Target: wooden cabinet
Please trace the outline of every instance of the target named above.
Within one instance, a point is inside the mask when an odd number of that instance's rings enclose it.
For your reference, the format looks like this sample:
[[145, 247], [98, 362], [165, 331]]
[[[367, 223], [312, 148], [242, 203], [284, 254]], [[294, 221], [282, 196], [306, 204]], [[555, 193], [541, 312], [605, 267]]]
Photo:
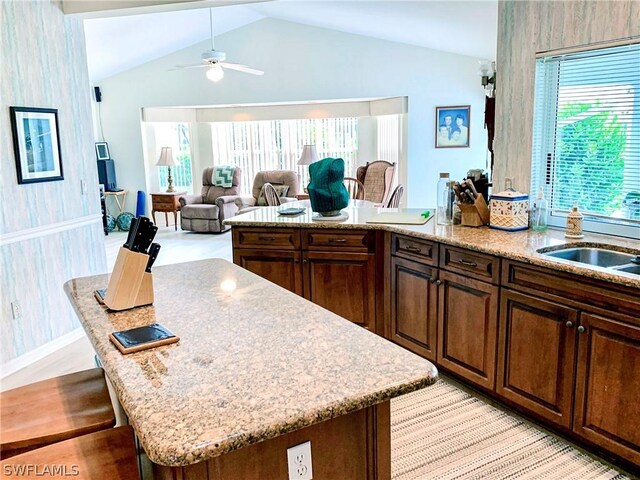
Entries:
[[437, 269], [401, 258], [393, 257], [391, 261], [391, 340], [400, 345], [432, 361], [436, 361], [437, 323]]
[[542, 417], [571, 429], [574, 380], [575, 350], [578, 312], [574, 309], [527, 295], [503, 289], [501, 293], [498, 358], [498, 371], [496, 383], [496, 390], [499, 395], [524, 407]]
[[640, 328], [598, 315], [581, 314], [579, 330], [576, 395], [573, 427], [574, 431], [583, 437], [629, 460], [636, 465], [640, 464]]
[[438, 303], [438, 344], [437, 363], [478, 386], [493, 390], [495, 382], [498, 299], [499, 288], [490, 284], [441, 270]]
[[299, 295], [303, 295], [302, 280], [301, 253], [296, 251], [277, 251], [257, 249], [233, 249], [234, 263], [278, 285]]
[[152, 205], [152, 216], [154, 224], [158, 225], [155, 218], [155, 212], [164, 212], [165, 216], [165, 223], [168, 227], [168, 213], [173, 213], [174, 219], [174, 229], [177, 230], [177, 213], [180, 209], [179, 197], [187, 194], [186, 190], [181, 192], [163, 193], [151, 193]]
[[376, 291], [378, 272], [375, 252], [376, 238], [374, 232], [359, 230], [346, 231], [329, 229], [312, 229], [235, 227], [233, 231], [233, 245], [234, 263], [301, 296], [369, 330], [376, 332]]
[[304, 296], [309, 300], [353, 322], [375, 332], [375, 255], [363, 253], [339, 252], [309, 251], [303, 253]]

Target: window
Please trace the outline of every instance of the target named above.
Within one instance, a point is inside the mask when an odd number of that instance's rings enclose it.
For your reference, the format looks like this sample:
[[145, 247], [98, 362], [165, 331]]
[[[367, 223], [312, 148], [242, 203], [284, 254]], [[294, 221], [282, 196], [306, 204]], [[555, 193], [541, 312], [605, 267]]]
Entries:
[[293, 170], [300, 172], [302, 185], [308, 184], [308, 167], [298, 168], [297, 163], [304, 144], [315, 144], [319, 158], [334, 157], [345, 159], [345, 176], [354, 176], [357, 165], [358, 139], [358, 119], [354, 117], [336, 118], [235, 122], [217, 122], [211, 124], [213, 149], [213, 165], [234, 165], [242, 168], [242, 191], [251, 192], [253, 180], [257, 172], [265, 170]]
[[[161, 146], [171, 146], [176, 159], [180, 162], [178, 166], [172, 167], [172, 173], [174, 188], [178, 191], [186, 191], [193, 194], [193, 186], [190, 133], [188, 125], [183, 123], [158, 123], [156, 127], [156, 143], [159, 151]], [[166, 190], [168, 186], [168, 168], [158, 168], [158, 174], [159, 186], [162, 191]]]
[[566, 214], [575, 203], [585, 215], [585, 229], [640, 238], [640, 43], [538, 58], [536, 67], [534, 128], [531, 195], [542, 189], [549, 201], [551, 213], [549, 224], [563, 227]]

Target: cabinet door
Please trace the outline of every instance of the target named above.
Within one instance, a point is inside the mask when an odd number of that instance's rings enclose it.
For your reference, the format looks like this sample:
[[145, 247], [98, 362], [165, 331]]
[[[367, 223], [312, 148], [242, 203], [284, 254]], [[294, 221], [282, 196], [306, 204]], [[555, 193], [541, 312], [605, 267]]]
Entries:
[[504, 397], [555, 423], [571, 428], [573, 398], [577, 311], [561, 305], [504, 289], [501, 294], [498, 357], [498, 370], [496, 391]]
[[436, 361], [437, 305], [437, 287], [435, 283], [437, 279], [437, 270], [433, 268], [411, 261], [393, 257], [391, 267], [391, 340], [400, 345], [432, 361]]
[[233, 253], [234, 263], [278, 285], [299, 295], [303, 294], [302, 270], [300, 260], [301, 256], [300, 252], [294, 251], [279, 251], [252, 249], [234, 249]]
[[326, 252], [303, 252], [304, 292], [305, 298], [355, 323], [375, 332], [375, 255], [362, 253]]
[[496, 349], [498, 300], [499, 288], [487, 283], [441, 270], [440, 275], [438, 310], [438, 344], [437, 359], [441, 366], [477, 385], [493, 390], [495, 383]]
[[636, 465], [640, 465], [640, 328], [599, 316], [582, 313], [578, 338], [578, 360], [575, 408], [573, 430], [583, 437], [629, 460]]

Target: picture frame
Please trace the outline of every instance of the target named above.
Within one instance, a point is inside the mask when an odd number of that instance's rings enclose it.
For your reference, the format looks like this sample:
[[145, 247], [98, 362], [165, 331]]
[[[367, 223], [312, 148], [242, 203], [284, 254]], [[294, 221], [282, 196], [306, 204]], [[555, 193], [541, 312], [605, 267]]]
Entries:
[[95, 145], [97, 160], [106, 160], [110, 159], [110, 155], [107, 142], [96, 142]]
[[58, 109], [10, 106], [11, 124], [17, 173], [18, 184], [25, 184], [64, 180], [58, 122]]
[[459, 106], [446, 106], [436, 107], [436, 115], [435, 148], [468, 148], [470, 145], [470, 105], [461, 105]]

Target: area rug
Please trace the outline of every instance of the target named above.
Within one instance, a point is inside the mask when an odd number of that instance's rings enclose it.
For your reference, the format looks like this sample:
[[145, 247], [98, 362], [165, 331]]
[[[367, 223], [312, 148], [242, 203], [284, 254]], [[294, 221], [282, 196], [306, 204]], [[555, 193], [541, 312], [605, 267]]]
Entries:
[[622, 480], [628, 477], [578, 450], [572, 446], [490, 405], [443, 380], [427, 388], [392, 400], [391, 413], [392, 479], [399, 480], [436, 479], [441, 480], [503, 479]]

